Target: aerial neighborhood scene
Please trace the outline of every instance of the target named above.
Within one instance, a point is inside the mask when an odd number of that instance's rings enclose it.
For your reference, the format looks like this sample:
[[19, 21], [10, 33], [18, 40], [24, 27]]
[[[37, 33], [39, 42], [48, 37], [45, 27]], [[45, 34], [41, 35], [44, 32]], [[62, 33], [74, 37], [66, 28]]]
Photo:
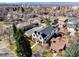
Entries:
[[38, 5], [22, 4], [18, 5], [16, 4], [12, 5], [4, 4], [2, 5], [0, 5], [0, 57], [79, 57], [79, 6], [77, 5]]

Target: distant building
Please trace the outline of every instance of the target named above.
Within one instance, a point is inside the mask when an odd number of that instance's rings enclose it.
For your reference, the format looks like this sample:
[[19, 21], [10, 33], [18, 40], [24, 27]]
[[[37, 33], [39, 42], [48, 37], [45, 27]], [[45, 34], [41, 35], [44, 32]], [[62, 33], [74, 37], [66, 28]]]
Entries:
[[20, 23], [15, 26], [19, 29], [22, 29], [24, 31], [30, 30], [31, 29], [35, 27], [36, 27], [40, 26], [36, 23], [34, 24], [29, 24], [26, 22], [22, 22], [24, 23]]
[[79, 10], [79, 6], [73, 6], [72, 5], [71, 10]]
[[36, 39], [36, 40], [41, 42], [43, 46], [43, 43], [47, 43], [47, 42], [53, 35], [58, 33], [58, 28], [56, 27], [50, 26], [45, 28], [44, 29], [39, 31], [35, 31], [32, 35], [32, 38]]
[[72, 34], [70, 35], [74, 35], [77, 24], [77, 19], [74, 17], [69, 17], [67, 23], [67, 28], [70, 33]]
[[79, 21], [77, 24], [77, 29], [79, 29]]

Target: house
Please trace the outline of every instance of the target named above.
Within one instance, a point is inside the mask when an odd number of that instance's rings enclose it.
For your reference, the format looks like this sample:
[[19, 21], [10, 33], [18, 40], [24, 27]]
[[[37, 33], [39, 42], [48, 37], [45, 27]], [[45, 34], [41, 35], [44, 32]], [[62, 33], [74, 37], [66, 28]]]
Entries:
[[51, 39], [51, 43], [50, 50], [55, 52], [59, 52], [64, 50], [68, 44], [68, 41], [67, 40], [62, 38], [63, 37], [56, 37], [58, 38], [53, 38]]
[[68, 31], [70, 32], [70, 35], [74, 35], [77, 24], [77, 19], [74, 17], [69, 17], [67, 23], [66, 23]]
[[72, 5], [71, 10], [78, 10], [79, 8], [79, 6], [73, 6]]
[[79, 22], [78, 20], [77, 27], [78, 32], [79, 30]]
[[42, 30], [36, 31], [32, 34], [32, 38], [35, 39], [37, 40], [35, 41], [38, 41], [42, 43], [42, 46], [45, 42], [46, 44], [48, 40], [49, 42], [49, 38], [50, 40], [53, 35], [58, 33], [58, 28], [53, 26], [49, 26], [47, 27]]
[[38, 17], [34, 17], [36, 18], [29, 18], [28, 21], [31, 25], [31, 23], [36, 23], [41, 24], [41, 19]]
[[28, 37], [31, 37], [34, 32], [37, 31], [44, 29], [44, 27], [42, 26], [38, 26], [40, 27], [35, 27], [29, 30], [25, 31], [25, 35]]
[[38, 27], [39, 26], [38, 23], [32, 24], [28, 24], [27, 22], [23, 22], [18, 24], [15, 26], [19, 29], [23, 29], [21, 30], [25, 31], [29, 30], [35, 27]]

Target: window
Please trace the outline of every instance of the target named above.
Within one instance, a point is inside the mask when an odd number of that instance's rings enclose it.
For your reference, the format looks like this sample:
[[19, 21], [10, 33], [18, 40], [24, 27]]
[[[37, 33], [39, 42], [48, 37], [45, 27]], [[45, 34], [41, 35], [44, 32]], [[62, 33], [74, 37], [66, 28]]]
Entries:
[[44, 39], [47, 35], [43, 33], [41, 34]]
[[34, 34], [33, 36], [35, 36]]
[[41, 40], [41, 37], [40, 38]]
[[40, 32], [37, 33], [40, 35]]
[[56, 43], [56, 41], [53, 41], [53, 43]]
[[36, 34], [37, 32], [38, 31], [33, 32]]

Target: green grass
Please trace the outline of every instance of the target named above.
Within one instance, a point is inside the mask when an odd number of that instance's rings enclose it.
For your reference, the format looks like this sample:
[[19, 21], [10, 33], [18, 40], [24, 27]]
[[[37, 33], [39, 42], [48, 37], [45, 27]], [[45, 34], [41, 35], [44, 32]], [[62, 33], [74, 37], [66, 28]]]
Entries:
[[45, 57], [52, 57], [53, 55], [54, 54], [50, 52], [46, 50], [47, 51], [44, 51], [42, 55]]
[[9, 48], [11, 51], [16, 52], [16, 45], [8, 45], [7, 48]]
[[[33, 49], [32, 47], [32, 52], [35, 52], [39, 47], [39, 45], [36, 45]], [[32, 39], [27, 39], [30, 41], [30, 45], [32, 46], [36, 43], [30, 40]]]
[[32, 52], [34, 52], [38, 50], [41, 46], [38, 44], [36, 46], [32, 48]]

